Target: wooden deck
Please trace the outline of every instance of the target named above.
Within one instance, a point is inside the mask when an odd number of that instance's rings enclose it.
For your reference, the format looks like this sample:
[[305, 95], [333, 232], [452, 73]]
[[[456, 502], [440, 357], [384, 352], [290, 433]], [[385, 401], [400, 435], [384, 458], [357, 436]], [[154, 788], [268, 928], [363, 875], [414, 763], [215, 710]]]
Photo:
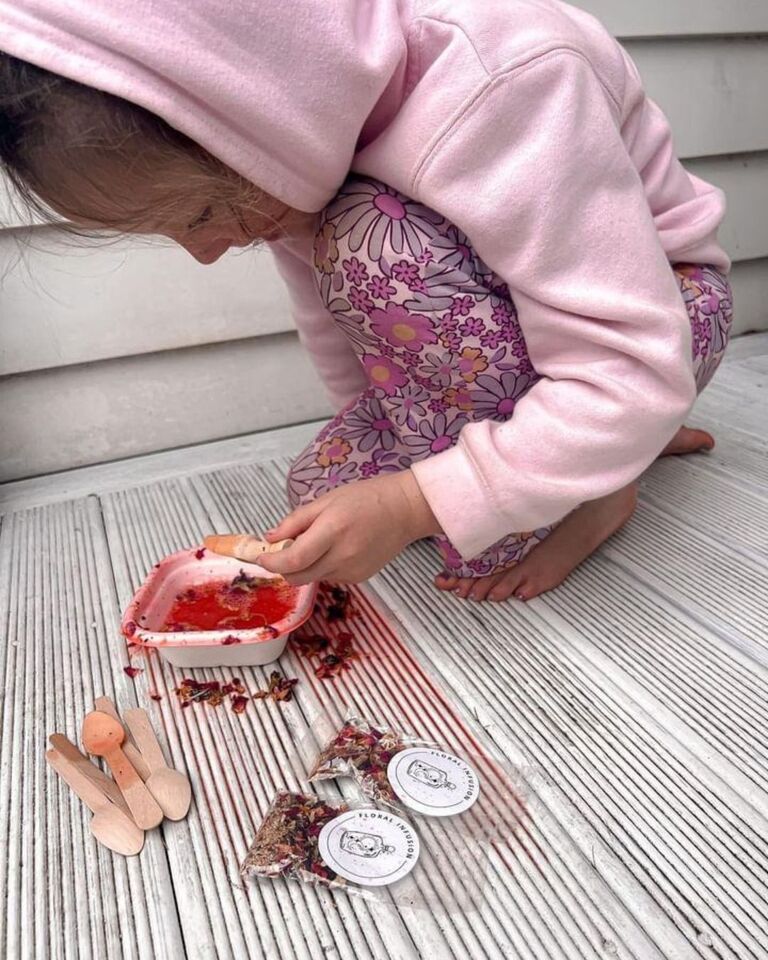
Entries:
[[[172, 693], [180, 674], [151, 657], [133, 682], [122, 672], [128, 656], [118, 631], [119, 613], [146, 572], [163, 554], [193, 544], [212, 529], [261, 528], [281, 513], [285, 458], [298, 450], [315, 427], [299, 427], [0, 487], [0, 689], [3, 695], [0, 763], [0, 957], [73, 960], [211, 958], [407, 960], [636, 958], [640, 960], [766, 960], [768, 945], [768, 334], [737, 340], [715, 383], [700, 400], [696, 422], [715, 431], [720, 445], [714, 454], [659, 462], [644, 477], [638, 516], [559, 590], [530, 604], [476, 605], [437, 594], [429, 584], [437, 562], [425, 544], [412, 548], [365, 589], [355, 630], [366, 657], [339, 681], [320, 681], [290, 652], [280, 662], [285, 674], [302, 679], [292, 703], [252, 702], [242, 716], [201, 706], [182, 711]], [[365, 713], [499, 762], [517, 796], [487, 797], [510, 814], [508, 835], [480, 850], [470, 849], [462, 833], [432, 822], [423, 827], [428, 855], [408, 887], [413, 904], [374, 903], [293, 883], [242, 883], [237, 869], [275, 788], [298, 785], [319, 739], [350, 705]], [[174, 764], [187, 770], [193, 782], [194, 806], [188, 819], [152, 832], [140, 857], [127, 861], [94, 844], [85, 812], [45, 767], [46, 734], [58, 729], [76, 739], [80, 719], [100, 694], [113, 695], [121, 706], [148, 705]], [[265, 670], [237, 670], [251, 691], [263, 686]], [[233, 673], [215, 669], [199, 675], [224, 679]]]

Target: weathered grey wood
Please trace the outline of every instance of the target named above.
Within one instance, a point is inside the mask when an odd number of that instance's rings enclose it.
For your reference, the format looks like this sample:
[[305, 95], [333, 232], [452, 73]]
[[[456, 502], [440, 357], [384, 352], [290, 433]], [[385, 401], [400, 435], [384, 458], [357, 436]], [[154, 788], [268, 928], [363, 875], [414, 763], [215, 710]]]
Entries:
[[736, 0], [728, 4], [718, 0], [674, 0], [673, 4], [665, 0], [646, 0], [642, 3], [617, 2], [617, 0], [580, 0], [575, 5], [597, 17], [615, 35], [621, 37], [649, 37], [719, 35], [757, 33], [768, 33], [768, 9], [762, 0]]
[[[757, 332], [768, 328], [768, 298], [765, 293], [768, 288], [768, 258], [735, 264], [732, 271], [731, 278], [734, 294], [735, 317], [734, 322], [734, 336]], [[733, 348], [732, 342], [730, 354]]]
[[637, 63], [649, 95], [657, 101], [669, 117], [675, 136], [677, 155], [688, 158], [768, 149], [768, 113], [765, 109], [764, 97], [768, 39], [757, 38], [626, 41], [626, 47]]
[[286, 332], [293, 329], [288, 300], [268, 249], [244, 250], [226, 255], [214, 265], [202, 266], [180, 247], [155, 239], [89, 242], [58, 239], [54, 231], [44, 229], [7, 236], [0, 232], [0, 262], [3, 272], [0, 288], [0, 309], [7, 320], [0, 327], [0, 375], [10, 374]]
[[104, 493], [141, 483], [146, 483], [243, 462], [254, 462], [281, 457], [296, 456], [317, 433], [325, 421], [317, 421], [245, 435], [240, 437], [187, 447], [18, 481], [0, 484], [0, 514], [22, 507], [41, 505], [84, 496], [96, 490]]
[[0, 479], [13, 479], [89, 463], [104, 461], [318, 418], [330, 411], [323, 389], [293, 333], [200, 349], [194, 349], [13, 377], [0, 380]]
[[694, 174], [724, 190], [727, 200], [727, 213], [719, 234], [722, 245], [734, 262], [768, 257], [768, 217], [755, 216], [755, 210], [768, 210], [768, 153], [727, 157], [706, 158], [686, 161], [685, 166]]

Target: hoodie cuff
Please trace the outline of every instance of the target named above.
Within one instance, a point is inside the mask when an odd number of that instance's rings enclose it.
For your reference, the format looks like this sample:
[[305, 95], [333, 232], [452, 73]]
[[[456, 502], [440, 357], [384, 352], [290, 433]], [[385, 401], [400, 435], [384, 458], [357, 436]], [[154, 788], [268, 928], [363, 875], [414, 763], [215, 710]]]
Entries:
[[471, 559], [504, 536], [506, 522], [493, 502], [490, 492], [460, 442], [452, 448], [411, 465], [411, 469], [423, 494], [447, 538], [465, 560]]

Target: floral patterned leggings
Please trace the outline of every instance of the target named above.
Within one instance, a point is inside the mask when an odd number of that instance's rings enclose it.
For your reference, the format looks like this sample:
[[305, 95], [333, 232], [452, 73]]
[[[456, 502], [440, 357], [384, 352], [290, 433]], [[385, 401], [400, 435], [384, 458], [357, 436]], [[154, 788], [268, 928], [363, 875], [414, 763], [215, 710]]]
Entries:
[[[375, 180], [354, 178], [347, 183], [322, 214], [314, 248], [314, 264], [322, 300], [356, 352], [371, 384], [357, 399], [332, 419], [293, 464], [287, 482], [292, 505], [310, 501], [343, 484], [409, 468], [412, 463], [452, 447], [465, 423], [486, 419], [504, 421], [513, 416], [517, 401], [540, 379], [530, 358], [507, 285], [480, 260], [467, 237], [441, 215]], [[675, 263], [674, 268], [692, 325], [694, 370], [699, 391], [708, 383], [725, 351], [732, 319], [732, 298], [728, 279], [713, 267]], [[461, 577], [481, 576], [518, 562], [553, 529], [549, 527], [509, 535], [466, 563], [445, 537], [436, 538], [446, 569]]]

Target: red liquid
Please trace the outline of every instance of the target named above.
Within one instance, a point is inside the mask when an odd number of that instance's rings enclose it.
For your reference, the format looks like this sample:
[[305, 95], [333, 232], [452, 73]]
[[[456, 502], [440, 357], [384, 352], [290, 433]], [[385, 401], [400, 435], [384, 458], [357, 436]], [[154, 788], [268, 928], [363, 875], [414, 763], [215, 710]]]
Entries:
[[295, 607], [298, 588], [279, 580], [275, 585], [261, 584], [242, 589], [233, 587], [230, 580], [211, 582], [192, 588], [177, 596], [160, 630], [166, 632], [209, 630], [234, 630], [255, 628], [276, 623]]

